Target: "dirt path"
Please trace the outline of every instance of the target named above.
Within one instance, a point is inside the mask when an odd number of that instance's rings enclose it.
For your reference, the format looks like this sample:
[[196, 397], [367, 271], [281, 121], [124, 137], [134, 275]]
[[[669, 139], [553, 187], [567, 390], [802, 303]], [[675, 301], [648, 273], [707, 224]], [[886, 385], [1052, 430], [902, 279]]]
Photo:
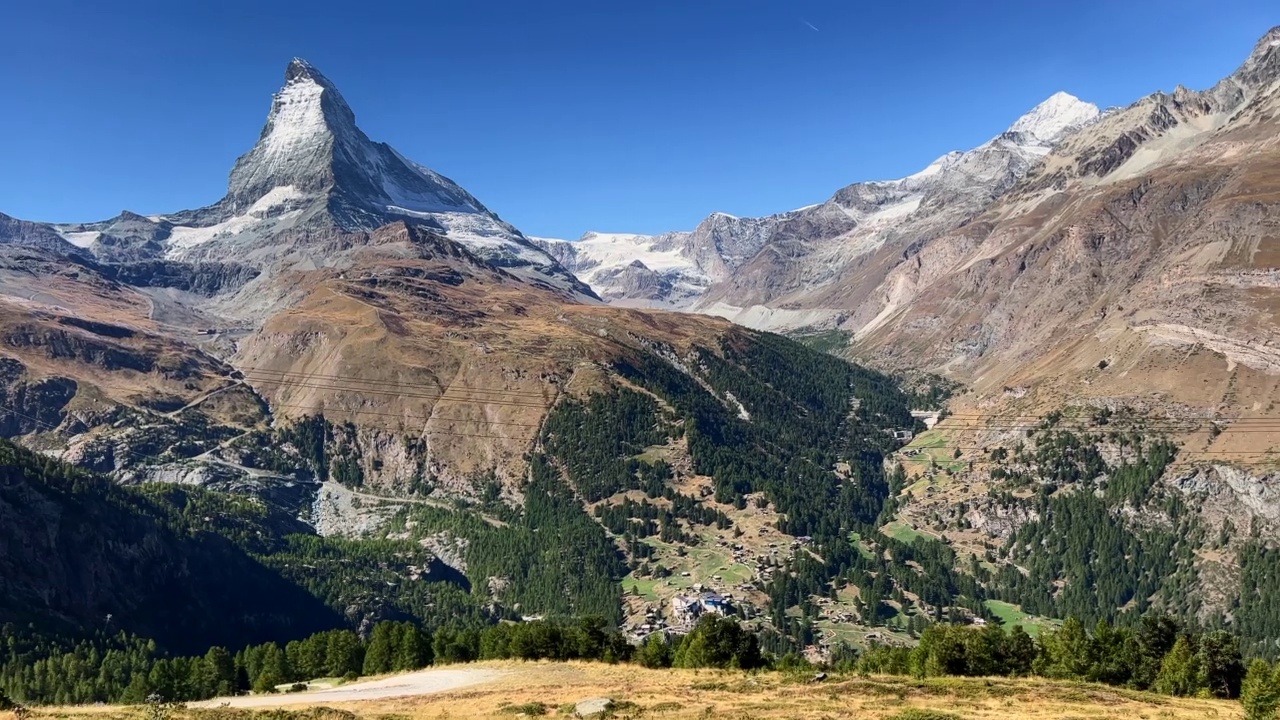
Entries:
[[[414, 497], [392, 497], [350, 490], [350, 494], [358, 498], [386, 503], [403, 505], [410, 504], [423, 505], [451, 511], [457, 510], [456, 506], [447, 502], [430, 498]], [[497, 527], [507, 527], [508, 523], [483, 513], [476, 513], [480, 518], [492, 526]]]
[[216, 699], [199, 703], [191, 703], [195, 707], [217, 707], [224, 704], [237, 708], [270, 707], [289, 705], [318, 705], [425, 695], [450, 691], [490, 682], [504, 675], [507, 671], [484, 668], [457, 668], [453, 669], [432, 669], [373, 681], [353, 683], [334, 688], [298, 693], [247, 696]]

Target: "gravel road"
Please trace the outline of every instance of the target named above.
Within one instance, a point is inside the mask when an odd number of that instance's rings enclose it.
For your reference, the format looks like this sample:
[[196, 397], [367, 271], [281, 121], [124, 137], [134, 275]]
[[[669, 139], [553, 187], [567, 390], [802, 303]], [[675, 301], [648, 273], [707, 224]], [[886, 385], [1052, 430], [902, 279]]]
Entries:
[[352, 683], [333, 688], [296, 693], [244, 696], [216, 699], [199, 703], [191, 703], [195, 707], [215, 707], [225, 704], [240, 708], [294, 705], [318, 705], [423, 695], [450, 691], [489, 682], [503, 675], [505, 671], [483, 668], [451, 668], [426, 670], [373, 681]]

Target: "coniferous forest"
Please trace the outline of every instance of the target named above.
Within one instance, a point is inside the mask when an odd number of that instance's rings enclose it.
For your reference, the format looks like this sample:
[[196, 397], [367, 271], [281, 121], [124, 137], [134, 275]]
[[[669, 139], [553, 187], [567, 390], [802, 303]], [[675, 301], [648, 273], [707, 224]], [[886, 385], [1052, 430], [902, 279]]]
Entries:
[[[1275, 684], [1252, 660], [1271, 661], [1280, 624], [1280, 553], [1261, 536], [1248, 539], [1231, 623], [1203, 622], [1185, 591], [1200, 527], [1185, 502], [1158, 483], [1179, 449], [1159, 436], [1062, 428], [1049, 421], [1015, 449], [989, 452], [994, 501], [1027, 509], [1030, 519], [981, 562], [932, 537], [898, 538], [880, 532], [897, 515], [909, 477], [887, 458], [900, 446], [891, 430], [917, 427], [908, 410], [920, 401], [883, 375], [766, 334], [751, 334], [678, 357], [671, 347], [636, 352], [612, 368], [625, 382], [556, 404], [540, 431], [516, 505], [488, 493], [479, 512], [413, 504], [396, 513], [383, 536], [352, 539], [320, 536], [288, 509], [245, 495], [159, 483], [128, 488], [0, 440], [0, 537], [0, 612], [4, 644], [0, 689], [25, 703], [136, 702], [151, 695], [183, 701], [235, 692], [268, 692], [319, 677], [354, 677], [453, 662], [503, 658], [633, 661], [649, 667], [764, 667], [802, 663], [794, 653], [817, 641], [815, 600], [857, 588], [862, 624], [908, 630], [919, 645], [833, 649], [830, 663], [862, 671], [916, 675], [1028, 675], [1093, 681], [1177, 695], [1256, 696]], [[685, 634], [657, 633], [635, 647], [620, 634], [623, 577], [648, 562], [652, 539], [694, 548], [702, 528], [734, 529], [734, 512], [750, 502], [776, 510], [776, 530], [807, 542], [762, 586], [770, 601], [763, 617], [707, 619]], [[261, 462], [278, 469], [295, 457], [276, 448], [297, 448], [301, 472], [361, 484], [348, 430], [313, 416], [281, 430], [277, 440], [259, 438]], [[987, 603], [998, 599], [1062, 624], [1036, 638], [999, 622]], [[460, 539], [461, 571], [446, 565], [419, 541], [437, 534]], [[679, 473], [691, 471], [712, 481], [705, 500], [674, 491]], [[681, 471], [651, 451], [686, 446], [690, 468]], [[1117, 522], [1119, 511], [1160, 521]], [[1108, 460], [1101, 448], [1123, 448]]]

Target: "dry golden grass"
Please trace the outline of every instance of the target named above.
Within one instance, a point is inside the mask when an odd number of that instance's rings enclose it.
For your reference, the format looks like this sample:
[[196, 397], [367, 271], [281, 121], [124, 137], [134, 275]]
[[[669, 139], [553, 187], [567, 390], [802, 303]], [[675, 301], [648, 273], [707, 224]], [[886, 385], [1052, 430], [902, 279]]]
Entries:
[[[813, 719], [856, 718], [860, 720], [886, 720], [931, 717], [911, 710], [951, 714], [932, 717], [964, 720], [1230, 720], [1244, 717], [1236, 702], [1178, 699], [1094, 685], [1033, 680], [947, 678], [918, 681], [900, 678], [841, 676], [819, 683], [808, 682], [808, 677], [768, 673], [751, 675], [724, 671], [658, 671], [629, 666], [569, 663], [515, 664], [484, 664], [510, 672], [495, 681], [454, 693], [336, 705], [336, 709], [353, 713], [360, 720], [417, 720], [519, 717], [521, 708], [545, 708], [546, 717], [572, 717], [572, 704], [591, 697], [610, 697], [622, 705], [613, 717], [619, 718]], [[224, 709], [176, 713], [199, 720], [352, 720], [346, 713], [300, 709], [273, 715]], [[141, 712], [122, 708], [59, 708], [37, 710], [35, 718], [74, 718], [80, 716], [138, 718]]]

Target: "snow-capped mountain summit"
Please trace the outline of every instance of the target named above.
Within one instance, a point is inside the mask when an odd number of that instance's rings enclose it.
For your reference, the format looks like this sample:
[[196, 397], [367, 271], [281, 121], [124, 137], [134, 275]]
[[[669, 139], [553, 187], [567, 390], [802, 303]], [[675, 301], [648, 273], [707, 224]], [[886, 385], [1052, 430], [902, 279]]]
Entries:
[[311, 254], [308, 238], [334, 233], [367, 232], [398, 220], [430, 230], [460, 244], [476, 256], [531, 281], [544, 282], [577, 296], [591, 297], [591, 291], [551, 257], [452, 180], [402, 156], [388, 144], [372, 141], [356, 124], [356, 116], [334, 84], [309, 62], [295, 57], [286, 68], [284, 86], [275, 94], [263, 129], [255, 145], [233, 164], [225, 197], [209, 207], [146, 218], [130, 213], [99, 223], [53, 226], [68, 242], [105, 260], [238, 261], [251, 257], [264, 266], [283, 259], [323, 266], [328, 259]]
[[795, 317], [770, 310], [762, 316], [752, 306], [783, 303], [790, 294], [812, 291], [835, 278], [845, 267], [881, 247], [887, 240], [909, 233], [922, 238], [962, 220], [1008, 190], [1062, 140], [1101, 116], [1098, 107], [1060, 91], [1017, 119], [1010, 127], [976, 149], [946, 153], [918, 172], [896, 180], [858, 182], [842, 188], [824, 202], [761, 218], [741, 218], [714, 212], [692, 231], [649, 235], [610, 234], [604, 243], [598, 233], [587, 233], [580, 242], [538, 241], [602, 296], [614, 302], [678, 307], [724, 315], [745, 324], [771, 327], [822, 320], [807, 313]]
[[1095, 120], [1100, 114], [1099, 108], [1068, 93], [1059, 91], [1021, 117], [1009, 128], [1009, 132], [1025, 134], [1050, 145], [1058, 141], [1066, 134]]
[[289, 187], [304, 193], [318, 193], [336, 184], [338, 166], [358, 162], [363, 153], [361, 134], [355, 123], [354, 113], [331, 82], [306, 61], [296, 58], [286, 68], [285, 84], [275, 97], [263, 131], [255, 146], [237, 160], [230, 174], [228, 197], [232, 210], [247, 208], [276, 188]]
[[485, 237], [502, 237], [522, 245], [523, 237], [453, 181], [425, 167], [409, 161], [386, 144], [373, 142], [356, 126], [355, 115], [333, 83], [305, 60], [295, 59], [287, 66], [284, 87], [276, 94], [262, 134], [254, 148], [237, 160], [229, 179], [228, 198], [232, 211], [250, 207], [269, 193], [292, 187], [292, 193], [327, 193], [344, 226], [369, 228], [384, 224], [389, 217], [405, 217], [426, 220], [446, 231], [457, 229], [460, 235], [473, 233]]

